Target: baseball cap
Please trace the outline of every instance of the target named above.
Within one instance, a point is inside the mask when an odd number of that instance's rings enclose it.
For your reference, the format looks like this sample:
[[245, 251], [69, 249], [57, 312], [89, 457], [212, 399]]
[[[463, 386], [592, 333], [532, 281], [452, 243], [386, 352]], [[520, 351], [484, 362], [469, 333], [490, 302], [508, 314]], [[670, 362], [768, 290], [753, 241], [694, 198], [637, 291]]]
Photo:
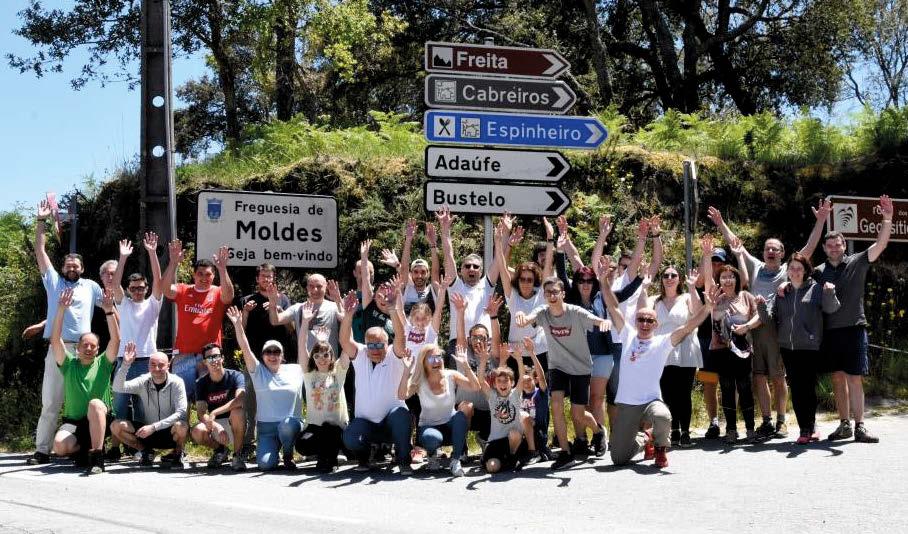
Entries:
[[420, 258], [413, 260], [410, 265], [411, 270], [417, 266], [421, 266], [427, 269], [429, 269], [429, 265], [427, 261], [421, 258]]
[[262, 351], [264, 352], [271, 348], [276, 348], [282, 352], [283, 352], [283, 348], [282, 344], [278, 341], [273, 339], [265, 342]]
[[717, 258], [723, 263], [727, 262], [727, 255], [726, 251], [722, 248], [713, 248], [711, 259], [715, 259]]

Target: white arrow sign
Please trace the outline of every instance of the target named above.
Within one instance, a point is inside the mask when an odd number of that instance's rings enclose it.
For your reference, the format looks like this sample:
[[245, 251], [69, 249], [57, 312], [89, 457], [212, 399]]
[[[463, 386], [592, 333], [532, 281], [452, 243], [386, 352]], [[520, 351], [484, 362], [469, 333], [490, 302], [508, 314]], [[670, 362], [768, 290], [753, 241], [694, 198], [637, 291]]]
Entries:
[[499, 214], [506, 211], [516, 215], [543, 216], [556, 216], [561, 214], [570, 206], [571, 201], [558, 187], [542, 186], [440, 182], [427, 182], [425, 186], [425, 206], [427, 211], [434, 212], [446, 206], [454, 213]]
[[435, 178], [459, 178], [486, 179], [506, 181], [533, 181], [558, 182], [571, 168], [569, 162], [560, 152], [506, 149], [464, 148], [449, 146], [427, 146], [425, 153], [425, 166], [427, 176]]

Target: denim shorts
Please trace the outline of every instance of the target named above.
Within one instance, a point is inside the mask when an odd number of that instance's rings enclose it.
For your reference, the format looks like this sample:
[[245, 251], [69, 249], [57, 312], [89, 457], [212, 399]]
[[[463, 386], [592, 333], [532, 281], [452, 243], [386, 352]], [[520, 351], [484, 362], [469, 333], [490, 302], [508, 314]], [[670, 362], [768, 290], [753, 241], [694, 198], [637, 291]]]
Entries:
[[182, 378], [184, 382], [188, 402], [191, 406], [196, 400], [195, 389], [195, 384], [198, 377], [198, 366], [202, 361], [202, 354], [180, 354], [176, 363], [172, 363], [170, 372]]
[[594, 378], [603, 378], [608, 379], [611, 375], [615, 360], [613, 355], [594, 355], [592, 358], [592, 367], [591, 376]]

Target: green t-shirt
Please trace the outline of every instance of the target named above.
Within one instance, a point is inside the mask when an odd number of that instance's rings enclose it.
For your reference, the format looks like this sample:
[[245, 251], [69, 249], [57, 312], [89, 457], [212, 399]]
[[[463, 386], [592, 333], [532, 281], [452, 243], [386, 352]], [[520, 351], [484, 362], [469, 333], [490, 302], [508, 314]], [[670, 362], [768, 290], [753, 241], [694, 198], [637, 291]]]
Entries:
[[79, 359], [67, 351], [65, 361], [58, 367], [64, 378], [64, 399], [63, 418], [79, 420], [86, 417], [89, 402], [93, 399], [101, 399], [109, 409], [111, 405], [111, 377], [113, 365], [107, 358], [105, 353], [98, 354], [92, 363], [86, 366], [80, 363]]

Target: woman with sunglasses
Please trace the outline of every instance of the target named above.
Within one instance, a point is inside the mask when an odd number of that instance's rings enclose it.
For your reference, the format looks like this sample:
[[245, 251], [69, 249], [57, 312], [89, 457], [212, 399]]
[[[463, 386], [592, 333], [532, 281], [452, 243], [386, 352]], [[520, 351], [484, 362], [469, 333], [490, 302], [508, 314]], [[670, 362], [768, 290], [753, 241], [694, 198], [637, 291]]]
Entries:
[[[227, 315], [234, 327], [238, 344], [242, 351], [245, 365], [251, 377], [257, 400], [256, 413], [256, 431], [258, 443], [256, 451], [256, 457], [259, 468], [264, 471], [274, 470], [282, 458], [285, 468], [295, 469], [296, 465], [293, 459], [295, 442], [302, 426], [301, 417], [303, 371], [299, 364], [284, 364], [282, 344], [274, 339], [266, 341], [262, 350], [262, 365], [258, 362], [250, 347], [242, 322], [242, 316], [237, 307], [233, 306], [227, 310]], [[278, 457], [280, 451], [282, 456]]]
[[403, 401], [417, 393], [419, 398], [421, 409], [417, 431], [418, 443], [425, 448], [428, 454], [428, 470], [435, 471], [440, 468], [436, 451], [443, 445], [453, 445], [453, 450], [450, 471], [454, 477], [464, 476], [464, 471], [460, 460], [465, 448], [468, 423], [465, 413], [456, 409], [455, 400], [457, 390], [477, 391], [480, 387], [479, 381], [468, 363], [466, 348], [461, 346], [456, 347], [454, 358], [460, 368], [464, 369], [464, 373], [444, 368], [444, 350], [434, 343], [425, 345], [418, 354], [412, 366], [408, 366], [403, 375], [398, 390], [398, 396]]
[[[307, 348], [308, 342], [307, 336], [299, 336], [298, 348], [299, 362], [303, 370], [303, 379], [305, 384], [307, 415], [307, 425], [295, 443], [296, 449], [303, 456], [317, 455], [316, 471], [323, 473], [331, 473], [337, 469], [337, 456], [342, 444], [342, 434], [349, 421], [344, 386], [350, 362], [349, 356], [343, 352], [338, 360], [328, 340], [330, 332], [326, 325], [315, 330], [316, 341], [311, 350]], [[315, 305], [307, 302], [302, 305], [300, 319], [300, 332], [306, 332], [316, 314]]]
[[820, 345], [822, 340], [823, 314], [831, 314], [839, 309], [840, 303], [835, 292], [835, 285], [829, 282], [821, 285], [808, 276], [814, 270], [809, 259], [798, 251], [790, 256], [787, 266], [787, 276], [791, 286], [782, 294], [777, 296], [768, 304], [763, 296], [757, 296], [759, 314], [764, 322], [773, 321], [777, 328], [777, 337], [791, 389], [792, 403], [800, 430], [800, 435], [796, 442], [801, 445], [820, 440], [815, 428], [817, 401], [816, 388]]
[[751, 347], [746, 334], [761, 324], [755, 297], [747, 291], [742, 289], [742, 280], [739, 271], [731, 265], [723, 265], [718, 274], [718, 286], [713, 280], [711, 262], [703, 262], [704, 278], [709, 297], [715, 304], [711, 316], [713, 331], [710, 347], [711, 355], [719, 368], [719, 381], [721, 392], [721, 402], [726, 424], [726, 443], [731, 444], [737, 443], [737, 405], [741, 410], [749, 442], [755, 441], [754, 402], [752, 383], [752, 370]]
[[[671, 350], [665, 364], [660, 383], [663, 398], [672, 415], [670, 439], [672, 446], [690, 447], [692, 443], [690, 437], [690, 424], [692, 409], [691, 397], [696, 369], [702, 366], [703, 362], [699, 341], [696, 335], [691, 334], [685, 337]], [[698, 313], [703, 304], [694, 289], [700, 271], [693, 269], [685, 281], [689, 291], [684, 293], [685, 284], [681, 283], [680, 272], [675, 266], [669, 265], [663, 269], [659, 276], [659, 293], [652, 297], [647, 297], [647, 291], [652, 281], [648, 275], [644, 280], [644, 291], [638, 302], [638, 310], [646, 308], [655, 310], [658, 322], [655, 335], [668, 334], [687, 323], [689, 319]]]

